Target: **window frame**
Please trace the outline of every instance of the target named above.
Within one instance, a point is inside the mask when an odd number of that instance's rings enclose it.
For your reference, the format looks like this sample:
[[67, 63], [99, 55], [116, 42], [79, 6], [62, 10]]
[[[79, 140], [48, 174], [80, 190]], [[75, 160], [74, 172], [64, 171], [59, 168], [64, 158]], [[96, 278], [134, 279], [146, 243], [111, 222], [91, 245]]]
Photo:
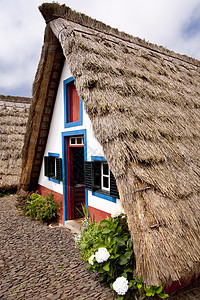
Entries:
[[69, 77], [69, 78], [63, 81], [64, 97], [64, 128], [68, 128], [76, 126], [80, 126], [83, 125], [83, 104], [81, 98], [79, 98], [79, 106], [80, 120], [78, 121], [73, 122], [69, 122], [69, 101], [68, 90], [69, 84], [71, 84], [74, 80], [74, 78], [73, 77]]
[[[82, 136], [71, 136], [69, 139], [69, 146], [79, 147], [84, 146], [84, 137]], [[75, 143], [72, 143], [72, 139], [75, 139]], [[78, 139], [81, 139], [81, 143], [78, 143]]]
[[[101, 162], [101, 190], [105, 191], [110, 192], [110, 169], [107, 163], [108, 162]], [[108, 178], [108, 188], [104, 186], [104, 178]], [[104, 174], [104, 165], [107, 165], [108, 167], [108, 174]]]
[[[102, 184], [96, 183], [98, 181], [102, 182], [101, 176], [102, 174], [99, 175], [99, 170], [95, 171], [95, 164], [97, 167], [100, 163], [100, 173], [101, 171], [101, 167], [102, 163], [107, 163], [106, 159], [104, 157], [100, 156], [91, 156], [91, 161], [86, 161], [85, 164], [85, 171], [87, 174], [85, 178], [85, 183], [87, 182], [86, 189], [92, 191], [92, 195], [112, 202], [116, 203], [116, 199], [119, 199], [119, 195], [117, 190], [117, 192], [118, 196], [113, 196], [113, 191], [111, 191], [111, 187], [114, 185], [110, 183], [112, 182], [113, 183], [113, 179], [115, 182], [115, 180], [109, 168], [109, 185], [110, 189], [109, 191], [104, 189], [102, 189]], [[95, 176], [100, 176], [100, 180], [96, 180]], [[116, 181], [115, 183], [116, 186]]]
[[[55, 160], [54, 175], [50, 176], [47, 176], [49, 181], [59, 184], [61, 183], [59, 182], [63, 180], [59, 180], [55, 178], [57, 178], [57, 159], [61, 158], [59, 157], [61, 156], [57, 153], [48, 152], [48, 156], [45, 156], [44, 158], [45, 160], [45, 157], [50, 158], [54, 158]], [[62, 168], [61, 170], [61, 175], [62, 173]], [[61, 161], [61, 165], [62, 167], [62, 163]], [[48, 168], [49, 169], [49, 165]], [[47, 171], [49, 172], [49, 170]], [[46, 176], [45, 174], [44, 176]]]

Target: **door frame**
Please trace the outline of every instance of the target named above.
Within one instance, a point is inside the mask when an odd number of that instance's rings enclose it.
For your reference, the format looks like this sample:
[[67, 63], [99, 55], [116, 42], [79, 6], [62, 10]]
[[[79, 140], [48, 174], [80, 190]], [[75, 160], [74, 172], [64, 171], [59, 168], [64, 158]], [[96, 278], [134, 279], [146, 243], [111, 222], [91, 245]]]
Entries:
[[[81, 129], [83, 130], [78, 130], [72, 131], [62, 132], [62, 161], [63, 189], [63, 225], [65, 225], [65, 221], [69, 220], [68, 219], [69, 212], [68, 209], [69, 203], [68, 199], [68, 195], [67, 188], [68, 190], [67, 175], [67, 138], [71, 137], [72, 136], [77, 136], [82, 135], [84, 139], [84, 161], [87, 161], [87, 130], [85, 129]], [[88, 209], [88, 192], [85, 188], [85, 204]]]

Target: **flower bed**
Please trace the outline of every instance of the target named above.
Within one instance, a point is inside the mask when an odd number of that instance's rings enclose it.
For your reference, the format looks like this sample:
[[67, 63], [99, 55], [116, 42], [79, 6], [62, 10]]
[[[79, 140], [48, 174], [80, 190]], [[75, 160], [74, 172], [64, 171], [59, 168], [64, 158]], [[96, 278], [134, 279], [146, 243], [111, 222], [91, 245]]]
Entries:
[[135, 263], [132, 238], [128, 228], [126, 215], [119, 210], [114, 211], [110, 218], [107, 218], [97, 224], [91, 216], [91, 215], [88, 216], [86, 208], [84, 209], [86, 220], [86, 225], [76, 240], [79, 248], [80, 248], [83, 259], [88, 262], [87, 265], [88, 272], [97, 272], [99, 281], [103, 281], [109, 284], [112, 289], [117, 293], [119, 299], [129, 299], [132, 294], [136, 297], [141, 295], [152, 296], [156, 295], [163, 299], [169, 297], [163, 290], [162, 286], [152, 287], [144, 287], [142, 280], [142, 278], [133, 277], [135, 267]]

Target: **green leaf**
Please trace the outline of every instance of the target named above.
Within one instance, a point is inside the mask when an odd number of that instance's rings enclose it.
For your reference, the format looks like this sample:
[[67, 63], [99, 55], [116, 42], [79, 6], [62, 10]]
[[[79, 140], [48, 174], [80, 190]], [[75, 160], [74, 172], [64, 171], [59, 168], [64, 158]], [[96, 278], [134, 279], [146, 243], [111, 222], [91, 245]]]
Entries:
[[158, 294], [159, 294], [163, 291], [163, 287], [160, 285], [155, 287], [154, 288], [155, 292]]
[[127, 272], [126, 274], [125, 272], [120, 275], [126, 278], [127, 278]]
[[104, 227], [102, 231], [103, 234], [107, 234], [111, 232], [111, 229], [110, 229], [106, 227]]
[[96, 242], [93, 244], [93, 248], [96, 249], [97, 249], [101, 247], [105, 247], [106, 245], [104, 243], [100, 242]]
[[132, 273], [133, 271], [133, 269], [129, 268], [125, 269], [124, 271], [128, 273]]
[[135, 287], [135, 282], [132, 280], [130, 280], [129, 283], [129, 288], [133, 287], [134, 285]]
[[123, 254], [122, 256], [120, 256], [119, 260], [119, 264], [122, 265], [123, 265], [127, 264], [128, 260]]
[[168, 298], [169, 296], [167, 293], [163, 292], [161, 293], [159, 293], [158, 296], [159, 298], [164, 299]]
[[119, 254], [114, 254], [110, 256], [110, 259], [116, 259], [121, 255]]
[[120, 246], [124, 246], [125, 245], [125, 241], [120, 237], [115, 237], [115, 239], [118, 245]]
[[137, 283], [137, 287], [139, 290], [142, 289], [143, 286], [142, 283]]
[[93, 266], [91, 264], [87, 264], [86, 267], [88, 269], [89, 269]]
[[146, 295], [146, 296], [150, 296], [148, 297], [153, 296], [155, 295], [155, 293], [154, 289], [150, 287], [151, 288], [145, 289]]
[[100, 222], [100, 224], [102, 227], [107, 226], [109, 226], [110, 225], [108, 221], [106, 220], [104, 220]]
[[136, 277], [134, 278], [137, 283], [142, 283], [142, 277], [138, 278], [139, 277]]
[[107, 241], [110, 246], [111, 243], [111, 237], [109, 236]]
[[107, 262], [103, 267], [104, 270], [108, 272], [110, 269], [110, 262]]
[[127, 241], [128, 239], [128, 235], [124, 235], [123, 238], [124, 241]]
[[130, 259], [133, 253], [133, 251], [128, 251], [125, 253], [125, 257], [128, 259]]
[[98, 279], [101, 283], [103, 281], [105, 276], [104, 273], [101, 273], [98, 278]]
[[90, 274], [94, 272], [93, 268], [91, 268], [86, 271]]

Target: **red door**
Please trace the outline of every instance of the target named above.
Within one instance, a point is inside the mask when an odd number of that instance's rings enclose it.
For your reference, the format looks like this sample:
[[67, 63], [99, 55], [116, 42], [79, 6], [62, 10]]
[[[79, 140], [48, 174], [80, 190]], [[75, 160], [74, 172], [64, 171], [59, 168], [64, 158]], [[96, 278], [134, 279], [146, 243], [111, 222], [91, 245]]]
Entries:
[[85, 195], [84, 172], [84, 153], [83, 136], [77, 136], [75, 137], [69, 137], [67, 141], [67, 178], [68, 200], [68, 219], [73, 219], [82, 217], [82, 204], [85, 204]]

